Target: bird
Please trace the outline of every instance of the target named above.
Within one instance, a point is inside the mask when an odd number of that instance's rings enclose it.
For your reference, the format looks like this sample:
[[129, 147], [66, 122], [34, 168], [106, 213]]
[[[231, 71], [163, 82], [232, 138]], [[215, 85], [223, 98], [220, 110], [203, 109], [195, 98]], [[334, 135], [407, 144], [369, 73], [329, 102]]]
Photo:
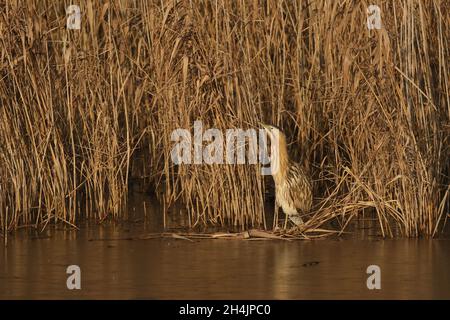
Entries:
[[303, 223], [302, 215], [309, 212], [311, 208], [313, 200], [312, 184], [311, 180], [299, 163], [293, 161], [289, 158], [285, 134], [276, 126], [265, 124], [262, 125], [271, 141], [270, 147], [271, 151], [270, 159], [271, 165], [271, 174], [275, 183], [275, 214], [277, 215], [280, 206], [288, 219], [293, 222], [296, 226], [300, 227]]

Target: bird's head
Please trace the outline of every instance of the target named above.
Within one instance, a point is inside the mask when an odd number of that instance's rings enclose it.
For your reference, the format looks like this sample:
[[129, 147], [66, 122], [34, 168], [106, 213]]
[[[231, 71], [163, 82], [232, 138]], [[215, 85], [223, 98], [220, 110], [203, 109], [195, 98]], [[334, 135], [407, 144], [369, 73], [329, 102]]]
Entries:
[[280, 172], [285, 172], [286, 170], [289, 159], [287, 151], [286, 137], [280, 129], [274, 125], [262, 124], [262, 126], [266, 132], [269, 137], [270, 141], [270, 149], [271, 157], [270, 155], [271, 163], [271, 173], [274, 177], [279, 176]]
[[279, 139], [284, 137], [284, 136], [280, 129], [277, 127], [273, 125], [270, 125], [262, 123], [262, 125], [269, 137], [271, 141], [279, 141]]

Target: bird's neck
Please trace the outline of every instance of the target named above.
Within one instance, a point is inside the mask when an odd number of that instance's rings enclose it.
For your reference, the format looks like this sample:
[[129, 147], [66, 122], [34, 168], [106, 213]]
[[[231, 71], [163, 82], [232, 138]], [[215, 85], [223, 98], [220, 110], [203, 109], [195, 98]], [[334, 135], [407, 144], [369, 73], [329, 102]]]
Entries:
[[288, 155], [286, 139], [281, 136], [277, 142], [272, 141], [271, 147], [272, 165], [273, 170], [272, 175], [276, 184], [277, 184], [284, 180], [286, 176], [288, 170], [289, 164], [289, 157]]

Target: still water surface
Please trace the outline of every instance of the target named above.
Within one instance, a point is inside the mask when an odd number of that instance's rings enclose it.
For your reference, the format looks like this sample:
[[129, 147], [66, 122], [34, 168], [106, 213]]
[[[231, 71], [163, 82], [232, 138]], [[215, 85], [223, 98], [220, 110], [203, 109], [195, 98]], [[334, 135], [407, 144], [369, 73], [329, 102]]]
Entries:
[[[159, 230], [158, 222], [149, 224], [137, 221], [125, 223], [108, 223], [83, 226], [79, 231], [51, 227], [40, 233], [28, 230], [21, 230], [11, 237], [7, 247], [0, 246], [0, 299], [235, 299], [382, 299], [386, 298], [403, 299], [450, 299], [450, 240], [446, 239], [406, 239], [386, 240], [370, 237], [360, 238], [289, 242], [281, 241], [207, 240], [193, 242], [173, 239], [125, 240]], [[66, 286], [66, 267], [73, 264], [81, 267], [81, 290], [68, 290]], [[381, 269], [381, 290], [368, 290], [366, 268], [370, 265], [378, 265]]]

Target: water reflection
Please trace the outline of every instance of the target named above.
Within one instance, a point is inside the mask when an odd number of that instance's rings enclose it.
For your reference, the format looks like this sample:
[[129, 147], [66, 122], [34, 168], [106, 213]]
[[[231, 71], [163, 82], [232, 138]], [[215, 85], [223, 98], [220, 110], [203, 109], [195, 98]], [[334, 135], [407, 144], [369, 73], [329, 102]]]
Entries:
[[[412, 240], [362, 240], [358, 239], [287, 242], [270, 241], [208, 240], [193, 242], [163, 239], [145, 240], [125, 240], [160, 229], [162, 221], [157, 221], [147, 224], [138, 221], [127, 223], [106, 223], [100, 226], [93, 224], [84, 226], [78, 231], [50, 228], [40, 234], [24, 229], [10, 239], [8, 247], [0, 247], [0, 299], [39, 299], [74, 298], [115, 299], [321, 299], [379, 299], [384, 298], [407, 299], [450, 299], [450, 281], [448, 271], [450, 267], [450, 241], [445, 239], [439, 240], [416, 239]], [[82, 290], [69, 291], [66, 287], [66, 267], [72, 264], [80, 265]], [[368, 290], [366, 286], [366, 267], [373, 264], [380, 265], [382, 290]]]

